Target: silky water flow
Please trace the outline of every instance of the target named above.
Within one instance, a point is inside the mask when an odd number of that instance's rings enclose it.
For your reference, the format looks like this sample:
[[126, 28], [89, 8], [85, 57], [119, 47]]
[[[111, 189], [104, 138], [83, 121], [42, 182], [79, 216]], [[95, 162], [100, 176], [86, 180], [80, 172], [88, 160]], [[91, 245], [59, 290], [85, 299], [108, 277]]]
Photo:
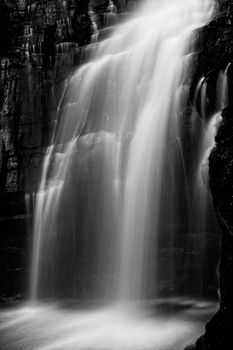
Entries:
[[[72, 77], [60, 107], [60, 114], [55, 132], [53, 143], [48, 150], [44, 161], [40, 189], [37, 196], [35, 212], [33, 254], [31, 280], [31, 298], [68, 296], [89, 293], [92, 297], [122, 301], [143, 299], [151, 293], [156, 297], [158, 293], [158, 247], [161, 239], [173, 240], [175, 230], [185, 227], [183, 205], [188, 204], [188, 196], [183, 187], [186, 172], [180, 170], [183, 162], [182, 138], [181, 131], [188, 94], [188, 76], [192, 60], [193, 31], [209, 20], [212, 3], [196, 1], [147, 1], [128, 22], [116, 30], [112, 37], [100, 44], [92, 60], [80, 68]], [[172, 274], [174, 259], [167, 257], [167, 277]]]
[[[67, 82], [58, 110], [58, 116], [51, 145], [47, 150], [43, 164], [40, 187], [34, 202], [33, 241], [30, 286], [30, 303], [21, 308], [1, 311], [1, 349], [50, 349], [89, 349], [142, 350], [146, 349], [179, 350], [203, 331], [203, 323], [215, 309], [215, 303], [200, 301], [205, 294], [202, 284], [189, 270], [193, 269], [204, 278], [202, 268], [188, 252], [190, 248], [189, 233], [201, 229], [192, 227], [196, 221], [203, 222], [207, 211], [213, 209], [200, 210], [198, 203], [210, 200], [201, 198], [203, 173], [207, 159], [206, 155], [214, 140], [213, 122], [208, 120], [197, 126], [199, 118], [194, 107], [190, 117], [189, 98], [189, 88], [193, 58], [194, 31], [210, 20], [214, 5], [211, 0], [150, 0], [143, 3], [127, 22], [117, 27], [111, 37], [95, 46], [97, 50], [91, 59], [77, 70]], [[226, 70], [219, 79], [218, 90], [222, 95], [219, 110], [226, 104]], [[205, 100], [204, 77], [197, 86], [196, 94]], [[192, 283], [197, 284], [199, 302], [181, 296], [190, 295], [195, 288]], [[26, 198], [27, 208], [31, 207], [30, 198], [27, 194]], [[198, 147], [190, 152], [193, 145]], [[190, 162], [190, 156], [195, 158]]]

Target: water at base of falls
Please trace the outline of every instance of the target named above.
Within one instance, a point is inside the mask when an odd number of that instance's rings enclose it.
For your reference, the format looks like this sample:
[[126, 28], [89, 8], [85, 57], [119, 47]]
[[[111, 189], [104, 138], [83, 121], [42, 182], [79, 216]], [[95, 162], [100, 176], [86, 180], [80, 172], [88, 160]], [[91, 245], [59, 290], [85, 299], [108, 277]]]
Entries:
[[[124, 308], [117, 306], [99, 308], [93, 303], [86, 305], [78, 305], [77, 301], [69, 302], [59, 305], [55, 303], [33, 305], [25, 305], [17, 309], [4, 309], [0, 311], [0, 350], [7, 350], [182, 350], [187, 344], [191, 344], [200, 333], [204, 332], [204, 324], [215, 310], [215, 304], [190, 300], [176, 299], [151, 301], [143, 304], [144, 314], [138, 314], [137, 309], [133, 303]], [[156, 307], [156, 318], [154, 311]]]

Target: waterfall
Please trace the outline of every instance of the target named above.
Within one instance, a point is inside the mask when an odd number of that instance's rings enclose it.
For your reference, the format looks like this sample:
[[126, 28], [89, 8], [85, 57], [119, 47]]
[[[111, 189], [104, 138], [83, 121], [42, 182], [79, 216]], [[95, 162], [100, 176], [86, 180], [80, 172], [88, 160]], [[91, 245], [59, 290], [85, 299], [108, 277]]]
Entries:
[[[188, 116], [187, 109], [190, 74], [194, 41], [193, 31], [207, 23], [211, 16], [213, 5], [211, 0], [152, 0], [144, 2], [125, 24], [118, 26], [111, 37], [99, 44], [91, 60], [79, 68], [71, 78], [60, 105], [59, 116], [51, 145], [45, 154], [40, 186], [36, 200], [34, 218], [34, 233], [30, 290], [32, 299], [80, 296], [118, 301], [139, 300], [160, 295], [159, 281], [163, 281], [171, 292], [174, 288], [169, 281], [176, 279], [176, 249], [166, 255], [166, 247], [174, 247], [179, 233], [184, 231], [188, 215], [187, 210], [190, 204], [183, 137], [182, 130]], [[166, 256], [162, 257], [160, 249], [161, 245]]]

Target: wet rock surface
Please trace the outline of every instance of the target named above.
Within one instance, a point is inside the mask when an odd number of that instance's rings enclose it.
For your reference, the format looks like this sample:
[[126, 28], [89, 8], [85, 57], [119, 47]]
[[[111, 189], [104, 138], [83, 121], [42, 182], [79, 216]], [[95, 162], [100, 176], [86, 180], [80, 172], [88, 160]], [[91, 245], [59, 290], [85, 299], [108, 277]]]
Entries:
[[[219, 287], [220, 301], [219, 310], [211, 320], [207, 323], [205, 334], [198, 339], [195, 345], [188, 347], [187, 350], [230, 350], [233, 346], [233, 339], [232, 335], [233, 323], [233, 221], [233, 160], [232, 156], [233, 152], [233, 86], [232, 51], [233, 47], [232, 42], [232, 33], [233, 5], [232, 1], [224, 1], [221, 5], [222, 12], [218, 18], [209, 24], [202, 32], [203, 38], [207, 38], [207, 46], [202, 45], [202, 49], [199, 53], [199, 59], [196, 72], [201, 75], [206, 76], [213, 85], [209, 84], [210, 88], [210, 96], [215, 87], [216, 71], [224, 68], [230, 63], [228, 71], [229, 93], [229, 105], [222, 111], [222, 120], [215, 140], [216, 144], [210, 156], [209, 161], [210, 172], [209, 177], [210, 188], [217, 217], [221, 227], [221, 256], [218, 270], [219, 274]], [[212, 98], [212, 104], [214, 107], [214, 101]]]
[[[232, 176], [233, 170], [232, 151], [233, 143], [232, 135], [233, 125], [232, 121], [233, 113], [233, 106], [231, 103], [222, 113], [223, 120], [218, 132], [216, 139], [216, 146], [212, 152], [210, 158], [210, 186], [217, 215], [219, 221], [222, 229], [221, 240], [221, 255], [219, 267], [219, 282], [220, 304], [219, 310], [206, 326], [206, 333], [197, 341], [196, 346], [192, 349], [203, 350], [207, 349], [214, 350], [227, 350], [231, 348], [233, 343], [232, 337], [233, 317], [233, 281], [232, 277], [233, 273], [233, 224], [232, 220], [233, 216], [233, 191]], [[232, 78], [232, 73], [230, 72], [230, 81]]]

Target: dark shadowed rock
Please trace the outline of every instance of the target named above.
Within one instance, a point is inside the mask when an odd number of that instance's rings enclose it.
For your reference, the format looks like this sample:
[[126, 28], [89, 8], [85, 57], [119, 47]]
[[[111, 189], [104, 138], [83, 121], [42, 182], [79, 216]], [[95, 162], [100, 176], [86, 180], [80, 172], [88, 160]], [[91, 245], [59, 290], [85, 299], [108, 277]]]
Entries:
[[[218, 131], [216, 138], [216, 145], [211, 154], [209, 160], [210, 176], [209, 181], [215, 209], [217, 217], [222, 229], [221, 242], [221, 255], [219, 267], [219, 287], [220, 301], [219, 310], [213, 318], [207, 323], [205, 334], [198, 339], [196, 344], [185, 349], [206, 350], [228, 350], [233, 349], [233, 264], [233, 70], [231, 65], [228, 71], [229, 91], [229, 105], [223, 110], [222, 115], [223, 119]], [[220, 16], [206, 27], [200, 37], [207, 39], [207, 45], [201, 44], [202, 48], [200, 51], [199, 59], [196, 71], [197, 76], [207, 76], [213, 82], [213, 78], [218, 70], [224, 67], [233, 60], [233, 48], [232, 37], [233, 29], [232, 25], [233, 21], [233, 1], [221, 1], [220, 8], [222, 12]], [[214, 83], [211, 89], [215, 89]], [[214, 106], [214, 98], [212, 102]]]

